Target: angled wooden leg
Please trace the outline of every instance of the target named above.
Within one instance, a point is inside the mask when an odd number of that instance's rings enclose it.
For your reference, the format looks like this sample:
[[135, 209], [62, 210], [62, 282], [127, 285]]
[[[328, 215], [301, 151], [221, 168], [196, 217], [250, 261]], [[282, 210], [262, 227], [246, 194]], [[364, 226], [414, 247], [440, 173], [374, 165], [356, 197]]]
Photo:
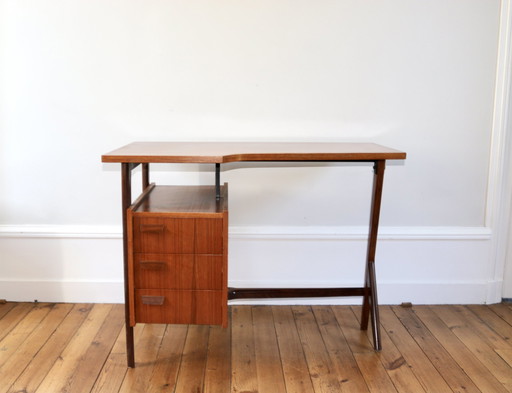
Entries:
[[374, 347], [377, 351], [381, 350], [380, 327], [377, 293], [377, 287], [375, 271], [375, 259], [379, 220], [383, 182], [385, 166], [385, 160], [376, 160], [374, 166], [374, 173], [369, 234], [367, 254], [364, 293], [361, 321], [361, 330], [367, 330], [369, 319], [371, 314], [372, 326], [372, 332], [374, 343]]
[[133, 328], [130, 323], [130, 315], [129, 298], [130, 296], [128, 284], [128, 250], [127, 227], [127, 210], [131, 204], [131, 171], [133, 168], [133, 164], [122, 163], [122, 206], [123, 228], [123, 247], [124, 269], [124, 284], [125, 306], [126, 345], [127, 355], [127, 365], [132, 368], [135, 367], [134, 348], [134, 339]]
[[368, 326], [369, 319], [370, 313], [370, 295], [371, 297], [370, 285], [368, 277], [369, 271], [368, 262], [365, 271], [364, 290], [362, 310], [361, 319], [361, 324], [360, 326], [361, 330], [367, 330]]
[[369, 266], [369, 274], [371, 293], [371, 298], [370, 307], [372, 327], [372, 334], [374, 345], [375, 350], [380, 351], [382, 348], [381, 342], [380, 325], [380, 321], [378, 305], [377, 290], [377, 286], [375, 272], [375, 263], [371, 262]]

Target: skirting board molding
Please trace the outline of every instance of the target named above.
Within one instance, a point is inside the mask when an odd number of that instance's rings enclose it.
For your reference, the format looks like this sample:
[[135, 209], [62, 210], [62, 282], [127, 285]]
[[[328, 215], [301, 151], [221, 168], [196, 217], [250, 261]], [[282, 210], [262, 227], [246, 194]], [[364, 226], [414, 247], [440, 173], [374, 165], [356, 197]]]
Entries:
[[0, 225], [0, 238], [49, 238], [64, 239], [68, 238], [83, 239], [120, 239], [122, 236], [122, 230], [120, 226], [99, 226], [77, 225]]
[[35, 302], [80, 303], [124, 303], [123, 290], [123, 281], [118, 281], [105, 282], [97, 281], [86, 282], [84, 281], [36, 281], [38, 280], [30, 281], [0, 280], [0, 297], [8, 301], [25, 302]]
[[[0, 253], [2, 260], [0, 267], [0, 297], [12, 301], [90, 302], [123, 303], [121, 235], [119, 227], [45, 226], [0, 226]], [[404, 302], [419, 304], [470, 304], [495, 303], [501, 300], [501, 280], [491, 276], [490, 246], [492, 237], [491, 231], [485, 227], [396, 228], [381, 227], [377, 252], [377, 275], [380, 304], [398, 304]], [[361, 286], [366, 248], [366, 229], [361, 227], [231, 227], [229, 233], [229, 285], [233, 287], [308, 287]], [[242, 301], [254, 304], [361, 304], [358, 298], [317, 298], [313, 299], [289, 299]]]
[[[0, 281], [1, 298], [9, 301], [83, 303], [123, 303], [123, 282], [112, 282], [33, 281]], [[442, 283], [431, 283], [419, 282], [415, 283], [381, 282], [378, 287], [379, 304], [400, 304], [404, 302], [410, 302], [414, 304], [481, 304], [487, 290], [487, 286], [494, 284], [485, 282], [461, 283], [446, 282]], [[314, 305], [318, 304], [337, 305], [361, 305], [361, 297], [345, 297], [343, 298], [313, 298], [232, 300], [228, 304], [265, 304], [282, 305], [295, 304]], [[284, 282], [253, 282], [234, 281], [229, 284], [234, 287], [272, 287], [293, 286], [316, 287], [329, 286], [327, 282], [308, 282], [303, 285], [299, 282], [288, 283]], [[360, 285], [360, 283], [352, 283], [352, 285]]]
[[[265, 227], [261, 226], [255, 227], [246, 226], [242, 227], [230, 227], [229, 232], [230, 238], [261, 239], [297, 239], [352, 240], [356, 239], [363, 240], [368, 236], [368, 229], [364, 227], [348, 227], [344, 226], [336, 227], [303, 227], [293, 226]], [[43, 226], [25, 225], [0, 225], [0, 237], [21, 238], [52, 238], [103, 239], [120, 239], [122, 235], [120, 226], [88, 226], [66, 225], [47, 225]], [[380, 227], [379, 232], [379, 239], [388, 240], [486, 240], [491, 239], [491, 229], [487, 227]]]

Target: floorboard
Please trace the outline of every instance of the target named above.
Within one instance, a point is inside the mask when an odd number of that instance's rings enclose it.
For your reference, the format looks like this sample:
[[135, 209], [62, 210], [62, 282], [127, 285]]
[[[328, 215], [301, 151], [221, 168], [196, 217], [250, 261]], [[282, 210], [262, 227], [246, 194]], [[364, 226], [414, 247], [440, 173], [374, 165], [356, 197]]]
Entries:
[[136, 368], [126, 368], [124, 309], [121, 305], [89, 304], [0, 303], [0, 393], [138, 393], [313, 393], [354, 392], [361, 393], [420, 392], [512, 393], [512, 307], [508, 304], [478, 305], [418, 306], [408, 307], [380, 306], [383, 351], [375, 352], [372, 347], [371, 332], [359, 330], [360, 306], [230, 306], [230, 323], [227, 329], [215, 326], [181, 325], [136, 325], [135, 330]]

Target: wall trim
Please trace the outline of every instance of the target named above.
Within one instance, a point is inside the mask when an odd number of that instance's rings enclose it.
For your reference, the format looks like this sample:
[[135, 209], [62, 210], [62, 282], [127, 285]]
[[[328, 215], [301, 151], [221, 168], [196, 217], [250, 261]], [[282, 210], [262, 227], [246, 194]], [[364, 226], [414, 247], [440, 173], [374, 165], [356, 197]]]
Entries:
[[[62, 226], [0, 226], [0, 237], [3, 274], [0, 278], [0, 297], [12, 301], [33, 301], [123, 303], [122, 263], [122, 247], [120, 227]], [[423, 304], [492, 303], [502, 299], [497, 294], [502, 282], [486, 274], [489, 264], [487, 258], [493, 236], [487, 227], [436, 227], [426, 228], [404, 227], [382, 227], [378, 274], [379, 298], [382, 304], [397, 304], [404, 302]], [[353, 271], [351, 260], [359, 257], [363, 263], [366, 244], [366, 227], [231, 227], [230, 232], [230, 271], [229, 285], [237, 287], [319, 287], [362, 286], [363, 267], [360, 263]], [[360, 298], [301, 299], [271, 300], [270, 304], [360, 304]], [[318, 255], [318, 249], [327, 252], [313, 275], [309, 271], [312, 255]], [[46, 260], [55, 260], [54, 270], [46, 270]], [[266, 300], [258, 299], [246, 303], [265, 304]], [[414, 260], [422, 266], [416, 273]], [[332, 260], [341, 261], [333, 266]], [[395, 242], [401, 242], [397, 248]]]
[[0, 238], [65, 238], [88, 239], [113, 239], [122, 237], [122, 231], [120, 226], [101, 226], [79, 225], [0, 225]]
[[124, 286], [122, 281], [112, 281], [52, 280], [0, 280], [1, 296], [8, 301], [25, 302], [41, 301], [46, 302], [73, 303], [124, 303]]
[[[357, 227], [339, 226], [333, 227], [311, 226], [231, 226], [228, 231], [231, 239], [303, 240], [366, 240], [368, 235], [368, 227]], [[30, 225], [20, 225], [16, 226], [0, 225], [0, 238], [65, 238], [88, 239], [121, 239], [121, 228], [117, 226], [42, 225], [38, 226]], [[490, 240], [492, 236], [491, 228], [485, 227], [380, 227], [379, 232], [379, 239], [384, 240]]]
[[[32, 301], [77, 303], [124, 303], [123, 283], [119, 281], [23, 280], [0, 280], [0, 288], [2, 288], [2, 298], [8, 301]], [[450, 304], [481, 304], [489, 287], [499, 285], [495, 282], [475, 281], [459, 282], [455, 281], [439, 282], [378, 282], [379, 304], [399, 304], [403, 302], [410, 302], [414, 304], [448, 304], [446, 299], [450, 299]], [[352, 304], [361, 305], [362, 297], [334, 297], [332, 298], [302, 298], [280, 299], [242, 299], [230, 301], [229, 304], [273, 304], [277, 305], [294, 304]], [[361, 286], [361, 282], [345, 283], [326, 281], [300, 282], [265, 280], [257, 281], [231, 280], [228, 285], [236, 287], [307, 287]]]
[[[229, 233], [231, 239], [242, 239], [246, 240], [250, 239], [301, 240], [362, 240], [366, 241], [368, 237], [368, 227], [231, 227]], [[379, 227], [379, 240], [489, 240], [491, 237], [491, 232], [489, 228], [483, 227]]]

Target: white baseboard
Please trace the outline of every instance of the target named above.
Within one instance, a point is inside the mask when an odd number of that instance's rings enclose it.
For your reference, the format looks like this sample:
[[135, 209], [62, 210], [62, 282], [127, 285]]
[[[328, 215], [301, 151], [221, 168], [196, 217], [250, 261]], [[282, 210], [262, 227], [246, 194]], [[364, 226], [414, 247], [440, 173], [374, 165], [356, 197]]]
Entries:
[[30, 281], [0, 280], [0, 298], [10, 301], [25, 302], [31, 302], [36, 301], [40, 302], [85, 303], [124, 303], [124, 286], [122, 281], [114, 281], [108, 282], [94, 281], [90, 282], [80, 281]]
[[0, 238], [45, 238], [64, 239], [68, 238], [81, 239], [121, 239], [122, 235], [122, 230], [121, 226], [109, 226], [87, 225], [0, 225]]
[[[12, 301], [89, 302], [123, 303], [122, 250], [120, 227], [44, 226], [0, 226], [0, 298]], [[490, 249], [492, 234], [487, 227], [397, 228], [381, 227], [377, 252], [377, 275], [380, 304], [398, 304], [404, 302], [419, 304], [478, 304], [500, 302], [501, 281], [494, 280]], [[233, 287], [306, 287], [361, 286], [364, 273], [364, 262], [366, 251], [366, 228], [356, 227], [231, 227], [229, 235], [229, 285]], [[361, 304], [358, 298], [317, 298], [313, 299], [236, 300], [237, 303], [280, 304]]]
[[[100, 303], [124, 303], [124, 298], [123, 282], [35, 281], [0, 281], [0, 298], [10, 301], [31, 302]], [[482, 304], [488, 289], [489, 284], [483, 282], [447, 283], [427, 283], [423, 282], [411, 283], [385, 282], [378, 284], [378, 295], [380, 304], [400, 304], [404, 302], [410, 302], [414, 304]], [[228, 302], [232, 304], [262, 304], [277, 305], [304, 304], [317, 305], [321, 304], [338, 305], [360, 305], [362, 297], [330, 297], [328, 298], [303, 298], [236, 300]], [[259, 287], [263, 288], [282, 287], [332, 287], [337, 286], [331, 282], [277, 282], [273, 281], [261, 282], [248, 282], [234, 281], [229, 283], [229, 287]], [[361, 286], [361, 283], [336, 283], [342, 286]]]

